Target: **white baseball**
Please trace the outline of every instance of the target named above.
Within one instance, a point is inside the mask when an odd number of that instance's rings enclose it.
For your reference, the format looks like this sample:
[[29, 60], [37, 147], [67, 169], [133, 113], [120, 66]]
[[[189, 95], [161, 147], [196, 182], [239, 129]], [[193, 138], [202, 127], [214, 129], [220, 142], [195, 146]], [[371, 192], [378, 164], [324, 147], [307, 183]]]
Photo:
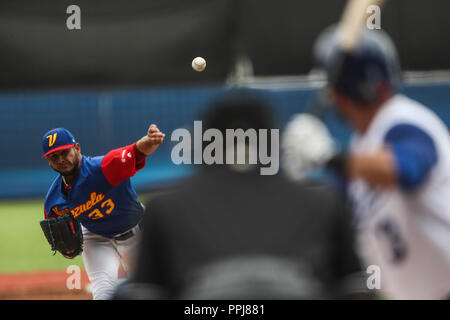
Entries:
[[192, 63], [192, 67], [195, 71], [199, 72], [203, 71], [206, 67], [206, 62], [204, 58], [200, 57], [197, 57], [193, 59]]

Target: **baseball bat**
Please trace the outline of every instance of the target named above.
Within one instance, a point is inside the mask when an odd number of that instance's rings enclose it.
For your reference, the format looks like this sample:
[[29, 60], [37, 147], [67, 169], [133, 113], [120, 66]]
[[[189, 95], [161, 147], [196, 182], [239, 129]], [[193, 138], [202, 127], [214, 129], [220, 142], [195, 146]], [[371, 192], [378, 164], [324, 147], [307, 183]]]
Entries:
[[362, 32], [364, 27], [364, 23], [366, 19], [367, 15], [367, 8], [372, 5], [375, 5], [380, 7], [384, 4], [385, 0], [349, 0], [347, 3], [338, 26], [337, 40], [340, 45], [345, 51], [350, 52], [356, 47], [359, 41]]

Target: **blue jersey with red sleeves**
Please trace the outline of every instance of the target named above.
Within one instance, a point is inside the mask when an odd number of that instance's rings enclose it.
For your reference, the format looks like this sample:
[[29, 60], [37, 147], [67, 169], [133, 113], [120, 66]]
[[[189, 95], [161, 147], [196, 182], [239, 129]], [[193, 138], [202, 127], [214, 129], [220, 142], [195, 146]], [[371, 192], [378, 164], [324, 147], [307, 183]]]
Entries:
[[143, 206], [137, 199], [137, 195], [130, 182], [129, 178], [145, 166], [145, 156], [133, 145], [113, 150], [104, 156], [94, 157], [82, 156], [81, 166], [77, 177], [71, 188], [67, 193], [63, 193], [62, 176], [60, 175], [55, 179], [47, 194], [44, 206], [45, 217], [49, 218], [70, 212], [85, 228], [94, 233], [110, 238], [126, 231], [137, 225], [142, 218], [143, 212]]

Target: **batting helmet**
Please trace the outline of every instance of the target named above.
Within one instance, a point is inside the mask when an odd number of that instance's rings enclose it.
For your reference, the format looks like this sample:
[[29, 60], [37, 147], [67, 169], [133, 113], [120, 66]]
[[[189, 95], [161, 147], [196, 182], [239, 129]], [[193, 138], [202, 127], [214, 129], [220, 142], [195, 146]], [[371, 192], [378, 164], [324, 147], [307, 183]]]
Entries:
[[326, 70], [328, 81], [328, 85], [352, 99], [364, 105], [373, 103], [378, 99], [382, 90], [387, 89], [394, 91], [398, 89], [400, 70], [395, 47], [389, 36], [383, 30], [370, 30], [366, 29], [362, 32], [360, 40], [358, 44], [353, 50], [349, 51], [344, 50], [338, 42], [337, 31], [336, 25], [326, 29], [318, 38], [314, 47], [314, 54], [319, 63]]

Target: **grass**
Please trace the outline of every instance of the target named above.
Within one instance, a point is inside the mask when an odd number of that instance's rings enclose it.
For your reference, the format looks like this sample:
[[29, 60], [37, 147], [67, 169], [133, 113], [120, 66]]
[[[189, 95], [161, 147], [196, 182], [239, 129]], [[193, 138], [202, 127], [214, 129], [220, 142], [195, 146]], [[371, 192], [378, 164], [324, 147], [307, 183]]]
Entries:
[[0, 202], [0, 223], [1, 227], [0, 238], [0, 273], [45, 270], [59, 270], [67, 268], [70, 265], [76, 265], [83, 267], [81, 255], [72, 260], [64, 258], [59, 252], [54, 256], [46, 239], [39, 225], [39, 221], [43, 219], [43, 201], [33, 200], [26, 201], [10, 201]]
[[[29, 271], [54, 270], [63, 270], [72, 265], [77, 265], [84, 269], [81, 255], [72, 260], [64, 258], [58, 251], [54, 256], [38, 222], [44, 218], [43, 209], [43, 200], [17, 200], [15, 201], [0, 201], [0, 273], [9, 273]], [[144, 203], [159, 193], [139, 195], [139, 200]]]

